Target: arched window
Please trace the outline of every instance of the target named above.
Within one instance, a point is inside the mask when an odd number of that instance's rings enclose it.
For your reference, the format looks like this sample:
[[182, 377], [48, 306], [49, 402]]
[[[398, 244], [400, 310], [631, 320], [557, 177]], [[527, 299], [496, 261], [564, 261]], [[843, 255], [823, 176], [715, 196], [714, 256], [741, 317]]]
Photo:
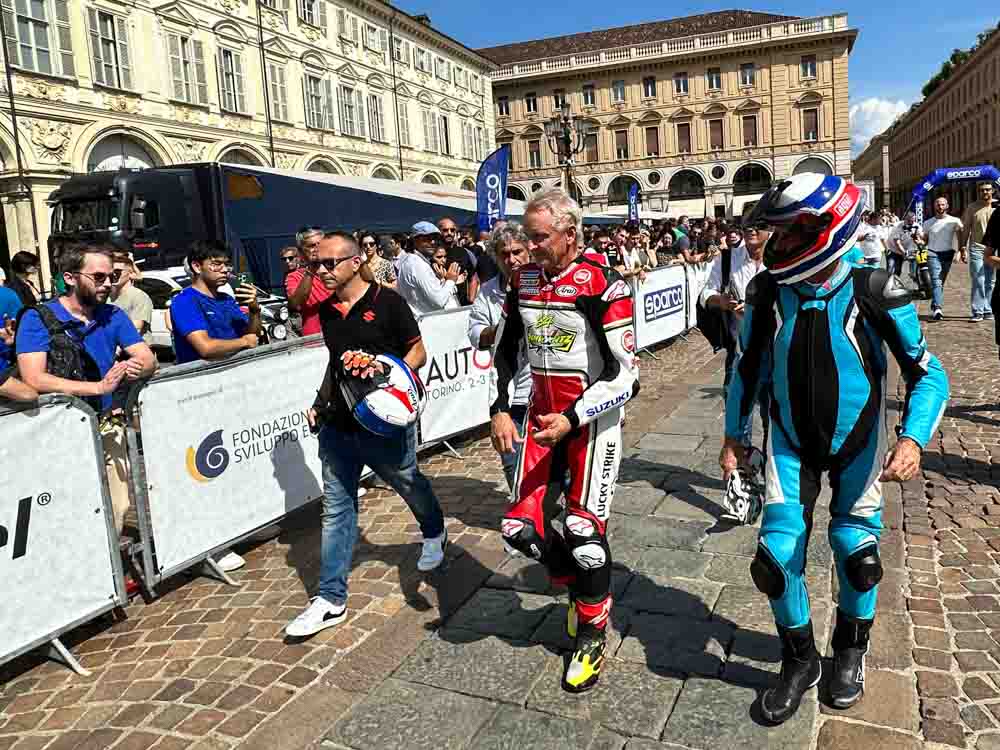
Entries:
[[[638, 185], [638, 181], [634, 178], [628, 175], [620, 175], [611, 182], [608, 189], [608, 205], [620, 205], [628, 203], [628, 195], [632, 185]], [[642, 194], [640, 186], [640, 200]]]
[[828, 176], [832, 175], [832, 170], [827, 162], [822, 159], [814, 157], [809, 157], [800, 162], [793, 170], [793, 174], [797, 175], [804, 173], [815, 173]]
[[467, 178], [462, 181], [461, 189], [466, 191], [475, 192], [476, 188], [475, 182], [471, 178]]
[[525, 201], [526, 197], [524, 191], [520, 187], [513, 185], [509, 185], [507, 189], [507, 198], [520, 201]]
[[322, 159], [318, 159], [310, 164], [307, 169], [308, 171], [331, 174], [339, 174], [339, 171], [333, 163]]
[[87, 162], [87, 172], [112, 171], [120, 169], [145, 169], [157, 166], [160, 162], [146, 147], [136, 140], [125, 135], [117, 134], [108, 136], [96, 143], [89, 156]]
[[705, 187], [703, 178], [698, 173], [691, 170], [683, 170], [674, 174], [669, 181], [669, 196], [671, 200], [703, 198], [705, 194]]
[[733, 195], [746, 195], [762, 193], [768, 190], [772, 181], [770, 172], [760, 164], [746, 164], [737, 171], [733, 179]]
[[244, 149], [235, 148], [227, 151], [219, 157], [218, 161], [223, 163], [253, 166], [261, 166], [260, 160], [252, 153]]
[[438, 177], [432, 173], [428, 173], [422, 178], [421, 182], [426, 184], [441, 185], [440, 181]]
[[394, 173], [389, 169], [385, 167], [380, 167], [374, 171], [372, 177], [378, 179], [395, 180], [397, 179]]

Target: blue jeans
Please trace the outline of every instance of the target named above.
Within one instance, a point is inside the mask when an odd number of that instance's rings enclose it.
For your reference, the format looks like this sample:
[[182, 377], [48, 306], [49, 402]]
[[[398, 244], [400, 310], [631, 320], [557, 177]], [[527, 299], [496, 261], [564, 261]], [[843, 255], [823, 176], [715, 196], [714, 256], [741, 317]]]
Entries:
[[358, 535], [358, 493], [361, 471], [366, 464], [401, 496], [413, 513], [425, 538], [438, 537], [444, 530], [444, 520], [440, 505], [427, 478], [419, 470], [416, 459], [416, 425], [394, 438], [382, 438], [365, 431], [343, 432], [326, 425], [319, 434], [319, 447], [324, 487], [322, 518], [321, 564], [318, 595], [335, 605], [344, 604], [347, 598], [347, 580]]
[[[523, 442], [514, 444], [514, 450], [509, 453], [501, 453], [500, 456], [504, 474], [509, 488], [513, 489], [514, 484], [516, 477], [517, 466], [523, 447]], [[523, 438], [524, 436], [524, 423], [527, 411], [527, 405], [515, 405], [510, 407], [510, 416], [517, 428], [518, 435]]]
[[992, 315], [990, 302], [994, 286], [995, 274], [993, 268], [984, 262], [985, 251], [983, 247], [972, 244], [969, 251], [969, 264], [971, 283], [971, 311], [973, 315]]
[[938, 310], [942, 309], [943, 303], [943, 288], [950, 270], [954, 257], [954, 252], [940, 253], [936, 253], [932, 251], [928, 251], [928, 265], [933, 285], [932, 296], [932, 310]]

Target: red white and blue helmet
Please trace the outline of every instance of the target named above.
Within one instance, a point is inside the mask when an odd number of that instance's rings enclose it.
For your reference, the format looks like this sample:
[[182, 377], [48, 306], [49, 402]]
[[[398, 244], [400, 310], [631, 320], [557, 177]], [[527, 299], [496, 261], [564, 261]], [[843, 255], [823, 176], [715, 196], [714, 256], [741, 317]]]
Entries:
[[383, 372], [366, 379], [344, 375], [340, 381], [341, 389], [347, 404], [356, 419], [365, 429], [379, 436], [391, 437], [415, 423], [419, 418], [424, 406], [425, 390], [419, 378], [402, 359], [389, 354], [379, 354], [374, 359], [383, 365]]
[[[834, 263], [854, 247], [860, 229], [866, 200], [865, 195], [857, 186], [840, 177], [811, 173], [803, 173], [778, 182], [763, 195], [748, 218], [750, 225], [769, 225], [775, 230], [765, 246], [764, 263], [778, 284], [793, 284], [808, 278]], [[787, 237], [791, 234], [800, 240], [790, 246]]]

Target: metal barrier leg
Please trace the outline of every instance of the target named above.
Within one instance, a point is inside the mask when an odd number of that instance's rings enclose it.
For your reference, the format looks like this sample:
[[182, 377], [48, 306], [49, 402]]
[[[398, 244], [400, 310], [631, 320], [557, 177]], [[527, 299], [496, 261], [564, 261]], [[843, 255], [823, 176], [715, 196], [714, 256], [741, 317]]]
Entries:
[[196, 569], [199, 574], [207, 577], [214, 578], [234, 587], [241, 585], [226, 573], [210, 555], [202, 563], [200, 567]]
[[53, 638], [47, 645], [43, 653], [48, 658], [66, 666], [79, 675], [85, 677], [91, 677], [91, 672], [83, 667], [79, 662], [61, 642], [59, 638]]
[[147, 573], [146, 567], [139, 559], [141, 554], [144, 550], [144, 545], [141, 543], [129, 545], [128, 559], [130, 564], [130, 571], [133, 577], [140, 585], [140, 592], [145, 603], [149, 604], [158, 596], [156, 590], [154, 581], [151, 575]]
[[446, 440], [441, 442], [450, 453], [460, 460], [464, 460], [464, 457]]
[[660, 358], [652, 351], [645, 347], [639, 350], [639, 351], [647, 354], [655, 360], [659, 361]]

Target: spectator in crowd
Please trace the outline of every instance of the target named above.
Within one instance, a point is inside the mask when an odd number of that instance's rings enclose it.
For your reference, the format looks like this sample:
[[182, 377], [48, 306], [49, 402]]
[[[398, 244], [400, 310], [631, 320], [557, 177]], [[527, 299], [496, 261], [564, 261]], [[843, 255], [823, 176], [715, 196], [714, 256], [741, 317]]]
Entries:
[[301, 315], [301, 331], [304, 336], [320, 333], [319, 309], [330, 298], [330, 293], [320, 281], [315, 260], [315, 249], [323, 236], [323, 230], [318, 227], [306, 227], [299, 231], [296, 236], [299, 253], [299, 267], [285, 277], [285, 288], [290, 310]]
[[458, 264], [461, 272], [460, 279], [456, 284], [457, 294], [460, 305], [464, 306], [470, 304], [478, 291], [479, 281], [476, 271], [476, 259], [473, 253], [460, 245], [457, 224], [450, 218], [445, 218], [438, 221], [437, 226], [440, 233], [441, 241], [446, 250], [450, 264]]
[[293, 246], [284, 247], [280, 252], [280, 256], [283, 263], [283, 270], [285, 279], [291, 273], [299, 268], [300, 264], [300, 256], [298, 248]]
[[395, 233], [389, 239], [389, 259], [393, 266], [395, 273], [398, 279], [400, 260], [406, 255], [409, 244], [409, 239], [405, 233]]
[[12, 273], [11, 277], [7, 282], [7, 287], [14, 291], [20, 299], [22, 306], [27, 307], [34, 306], [41, 298], [41, 292], [37, 282], [37, 276], [39, 268], [39, 257], [33, 253], [25, 251], [19, 251], [11, 258], [11, 267]]
[[498, 265], [488, 247], [491, 232], [482, 230], [479, 234], [479, 240], [474, 244], [470, 248], [476, 260], [477, 268], [476, 272], [480, 287], [488, 281], [496, 277], [500, 271]]
[[594, 233], [591, 246], [595, 255], [604, 258], [602, 262], [606, 265], [612, 265], [609, 255], [611, 253], [613, 246], [612, 236], [608, 229], [604, 227], [598, 227]]
[[875, 211], [867, 211], [864, 215], [858, 241], [858, 245], [864, 254], [863, 265], [879, 268], [887, 251], [886, 240], [889, 234], [882, 224], [878, 215]]
[[[115, 249], [105, 244], [81, 242], [66, 246], [60, 257], [60, 271], [67, 288], [66, 294], [25, 312], [21, 317], [16, 336], [17, 365], [24, 382], [38, 393], [64, 393], [82, 398], [102, 416], [101, 433], [116, 528], [121, 531], [129, 504], [127, 455], [124, 422], [108, 413], [113, 408], [113, 393], [123, 381], [132, 382], [152, 375], [156, 367], [155, 356], [123, 310], [107, 303], [111, 291]], [[125, 359], [118, 360], [120, 351]]]
[[[934, 202], [934, 216], [924, 221], [921, 232], [926, 238], [928, 253], [928, 264], [933, 285], [931, 306], [933, 319], [940, 320], [943, 316], [943, 291], [959, 242], [963, 229], [963, 224], [958, 218], [948, 214], [949, 203], [945, 197], [939, 197]], [[978, 308], [974, 303], [972, 319], [981, 321], [984, 309], [988, 303], [988, 298], [984, 298]]]
[[15, 326], [18, 314], [22, 308], [22, 304], [16, 293], [11, 289], [4, 287], [0, 287], [0, 371], [13, 366], [15, 358], [13, 343]]
[[432, 312], [448, 309], [453, 306], [452, 300], [457, 299], [457, 286], [462, 280], [461, 266], [458, 262], [450, 261], [451, 257], [444, 248], [450, 263], [441, 277], [433, 269], [433, 258], [438, 247], [442, 247], [441, 234], [437, 227], [429, 222], [419, 222], [413, 226], [412, 237], [414, 252], [406, 255], [400, 260], [397, 289], [415, 315], [420, 316]]
[[395, 288], [396, 282], [396, 272], [391, 262], [381, 257], [378, 253], [378, 239], [374, 233], [361, 231], [359, 235], [359, 242], [366, 259], [366, 264], [372, 275], [373, 280], [380, 285]]
[[[311, 427], [319, 429], [319, 446], [324, 485], [320, 574], [318, 589], [309, 606], [286, 627], [285, 633], [293, 638], [309, 636], [345, 620], [348, 575], [358, 534], [358, 512], [357, 493], [362, 469], [366, 464], [401, 496], [415, 516], [424, 538], [417, 569], [426, 573], [442, 564], [447, 538], [441, 507], [427, 478], [418, 469], [416, 454], [417, 437], [415, 424], [393, 437], [380, 437], [361, 428], [345, 402], [339, 383], [346, 376], [343, 362], [354, 354], [391, 354], [404, 360], [415, 373], [428, 359], [417, 322], [406, 304], [395, 291], [366, 281], [360, 273], [363, 259], [360, 247], [349, 234], [336, 232], [327, 234], [316, 250], [320, 276], [339, 304], [324, 306], [321, 313], [324, 338], [330, 353], [330, 362], [319, 396], [308, 414]], [[371, 376], [376, 372], [373, 366], [363, 376]]]
[[[470, 342], [475, 349], [489, 350], [493, 347], [512, 273], [531, 260], [527, 237], [521, 225], [515, 222], [506, 222], [494, 229], [489, 241], [489, 251], [494, 257], [499, 270], [499, 274], [481, 286], [470, 312], [468, 332]], [[519, 437], [523, 439], [523, 425], [531, 389], [531, 374], [530, 367], [523, 351], [519, 360], [520, 367], [512, 382], [512, 387], [510, 416], [516, 426]], [[509, 488], [513, 488], [516, 469], [522, 443], [515, 441], [512, 451], [504, 452], [497, 438], [498, 417], [490, 421], [493, 445], [500, 455], [503, 470]], [[490, 404], [496, 399], [496, 372], [491, 370], [491, 383]]]
[[678, 258], [678, 252], [674, 245], [674, 237], [673, 233], [669, 231], [664, 231], [660, 236], [657, 242], [655, 251], [657, 259], [657, 264], [661, 266], [668, 265], [676, 262]]
[[[34, 401], [39, 397], [36, 390], [32, 388], [15, 376], [17, 372], [13, 362], [14, 332], [14, 320], [9, 320], [8, 322], [0, 326], [0, 400], [6, 399], [12, 401]], [[0, 291], [10, 291], [1, 288]]]
[[[984, 264], [996, 273], [1000, 270], [1000, 211], [994, 211], [991, 215], [981, 239], [984, 249]], [[1000, 348], [1000, 284], [994, 284], [991, 296], [991, 308], [995, 322], [995, 341]]]
[[995, 210], [993, 204], [994, 189], [991, 183], [981, 183], [978, 187], [979, 200], [969, 205], [963, 215], [962, 224], [962, 232], [959, 241], [963, 262], [966, 258], [967, 249], [971, 283], [971, 311], [973, 320], [992, 317], [992, 308], [988, 305], [992, 297], [995, 279], [995, 271], [993, 266], [984, 262], [986, 247], [984, 238], [988, 224]]
[[151, 333], [153, 302], [147, 293], [133, 284], [133, 279], [139, 275], [131, 257], [127, 253], [116, 252], [113, 258], [112, 285], [110, 303], [125, 311], [147, 345], [151, 344], [152, 337]]
[[888, 271], [894, 275], [899, 275], [902, 271], [905, 258], [912, 257], [916, 250], [918, 240], [922, 240], [921, 229], [916, 222], [916, 216], [914, 212], [907, 212], [904, 221], [895, 224], [888, 237]]

